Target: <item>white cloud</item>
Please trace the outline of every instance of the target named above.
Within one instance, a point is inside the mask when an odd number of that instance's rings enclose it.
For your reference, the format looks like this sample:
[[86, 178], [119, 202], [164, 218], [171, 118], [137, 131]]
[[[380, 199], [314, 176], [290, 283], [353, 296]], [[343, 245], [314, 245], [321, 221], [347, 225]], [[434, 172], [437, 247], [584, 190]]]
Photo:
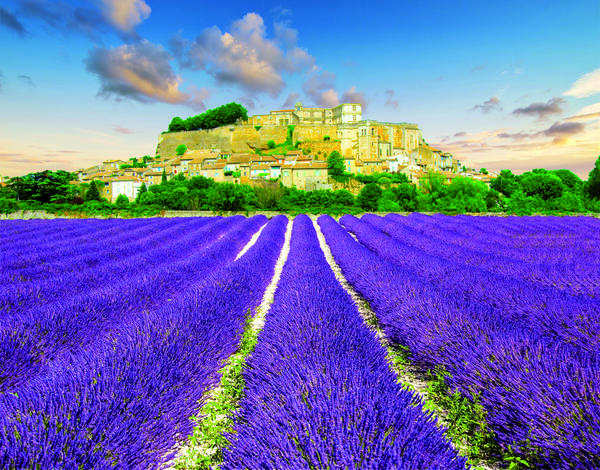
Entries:
[[280, 22], [275, 25], [275, 38], [268, 38], [263, 18], [255, 13], [249, 13], [233, 23], [230, 32], [223, 32], [216, 26], [204, 29], [196, 39], [191, 43], [176, 37], [172, 44], [183, 65], [205, 70], [214, 77], [218, 83], [229, 83], [238, 85], [251, 93], [266, 92], [276, 97], [286, 85], [282, 73], [296, 73], [313, 68], [315, 60], [308, 52], [296, 45], [298, 35], [297, 31]]
[[578, 98], [582, 98], [594, 95], [600, 93], [600, 68], [582, 76], [572, 85], [570, 89], [562, 94], [566, 96], [572, 96]]

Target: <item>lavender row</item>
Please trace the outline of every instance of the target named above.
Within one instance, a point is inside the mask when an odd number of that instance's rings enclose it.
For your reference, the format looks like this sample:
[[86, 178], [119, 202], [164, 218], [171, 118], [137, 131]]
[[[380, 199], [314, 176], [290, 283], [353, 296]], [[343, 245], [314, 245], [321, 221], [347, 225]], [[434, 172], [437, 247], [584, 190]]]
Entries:
[[[78, 269], [61, 269], [62, 263], [54, 264], [47, 272], [48, 276], [35, 276], [30, 282], [10, 282], [0, 287], [0, 327], [7, 317], [19, 316], [41, 306], [48, 307], [50, 303], [58, 302], [62, 305], [68, 304], [71, 300], [83, 294], [90, 295], [94, 290], [103, 288], [117, 279], [126, 279], [148, 273], [165, 263], [169, 263], [172, 253], [187, 253], [215, 240], [219, 236], [231, 228], [231, 222], [239, 223], [244, 219], [240, 218], [227, 221], [218, 219], [207, 221], [189, 219], [185, 224], [178, 224], [160, 232], [151, 234], [119, 247], [104, 247], [75, 262]], [[36, 267], [20, 270], [12, 270], [13, 276], [22, 276], [19, 272], [25, 272], [28, 277]], [[121, 236], [126, 239], [129, 235], [125, 233]], [[67, 266], [72, 262], [65, 260]], [[149, 228], [156, 230], [155, 225]], [[198, 244], [200, 238], [202, 243]]]
[[[58, 219], [56, 220], [8, 220], [0, 221], [0, 225], [3, 229], [0, 233], [0, 249], [12, 249], [16, 246], [33, 242], [40, 237], [57, 237], [58, 233], [68, 233], [82, 229], [81, 220], [67, 219]], [[106, 226], [116, 226], [118, 221], [116, 220], [105, 220]], [[11, 242], [10, 246], [5, 245], [6, 242]], [[19, 241], [13, 246], [15, 240]]]
[[[60, 275], [69, 276], [77, 273], [81, 273], [83, 269], [94, 266], [103, 269], [113, 261], [125, 257], [139, 255], [143, 244], [153, 247], [174, 238], [171, 234], [185, 231], [185, 227], [191, 223], [190, 219], [176, 222], [178, 223], [156, 224], [146, 224], [139, 227], [123, 227], [120, 232], [112, 235], [95, 243], [82, 246], [73, 241], [71, 247], [58, 250], [62, 256], [40, 263], [30, 262], [23, 256], [18, 257], [17, 265], [0, 271], [0, 283], [13, 285], [30, 283], [55, 278]], [[52, 245], [44, 246], [37, 246], [31, 249], [30, 257], [44, 251], [56, 251]], [[207, 219], [206, 224], [215, 222], [211, 219]], [[194, 223], [195, 228], [200, 224]]]
[[555, 263], [548, 264], [545, 257], [539, 258], [536, 264], [528, 263], [495, 253], [486, 253], [470, 249], [470, 242], [466, 242], [461, 246], [445, 243], [448, 238], [445, 232], [437, 228], [433, 228], [425, 234], [417, 233], [405, 227], [404, 221], [388, 216], [384, 218], [372, 215], [364, 215], [361, 220], [369, 224], [393, 238], [399, 246], [407, 250], [417, 250], [421, 253], [448, 261], [453, 265], [462, 265], [466, 269], [484, 270], [493, 275], [498, 275], [534, 286], [541, 286], [558, 289], [572, 295], [598, 297], [600, 290], [595, 280], [600, 275], [600, 270], [598, 264], [588, 264], [589, 257], [579, 257], [569, 263]]
[[[3, 244], [1, 254], [6, 251], [15, 252], [25, 251], [32, 246], [41, 243], [62, 243], [65, 236], [75, 240], [101, 235], [101, 231], [109, 231], [115, 229], [120, 230], [123, 225], [137, 224], [137, 220], [128, 220], [126, 224], [119, 224], [117, 220], [94, 220], [95, 229], [91, 224], [86, 224], [86, 220], [58, 220], [54, 221], [38, 220], [24, 222], [40, 229], [23, 234], [12, 236]], [[4, 227], [5, 220], [1, 223]]]
[[[566, 254], [564, 250], [571, 250], [580, 253], [592, 253], [596, 258], [600, 241], [598, 231], [600, 220], [589, 217], [525, 217], [521, 218], [515, 217], [501, 218], [497, 217], [447, 216], [440, 214], [432, 216], [426, 216], [422, 214], [412, 214], [408, 217], [402, 217], [395, 215], [389, 215], [396, 220], [402, 220], [405, 225], [415, 229], [422, 233], [429, 233], [432, 228], [443, 227], [467, 239], [480, 240], [485, 252], [485, 241], [489, 240], [488, 251], [494, 252], [500, 250], [521, 259], [527, 259], [533, 253], [540, 253], [546, 256], [556, 257], [560, 258]], [[522, 247], [526, 247], [529, 253], [523, 253]]]
[[283, 242], [286, 218], [275, 218], [268, 223], [255, 245], [240, 259], [206, 277], [198, 272], [193, 285], [179, 298], [132, 320], [100, 345], [61, 364], [54, 364], [50, 373], [19, 391], [18, 396], [6, 395], [0, 398], [0, 465], [10, 468], [158, 468], [171, 458], [178, 442], [192, 432], [193, 422], [188, 418], [198, 411], [200, 398], [217, 380], [217, 371], [238, 346], [246, 312], [257, 306], [270, 279]]
[[[567, 343], [587, 351], [596, 351], [600, 345], [600, 301], [593, 299], [575, 297], [555, 289], [536, 285], [520, 280], [507, 278], [500, 275], [488, 272], [476, 266], [469, 267], [430, 255], [403, 244], [383, 233], [372, 226], [351, 216], [345, 216], [340, 219], [340, 223], [353, 232], [361, 243], [387, 260], [395, 264], [409, 276], [413, 276], [430, 282], [449, 295], [495, 310], [504, 320], [520, 327], [525, 325], [533, 331], [539, 332], [552, 340]], [[594, 281], [589, 279], [591, 285]]]
[[[526, 232], [509, 236], [501, 230], [501, 222], [495, 218], [448, 216], [440, 214], [429, 216], [417, 214], [406, 217], [390, 214], [385, 218], [397, 223], [407, 230], [412, 231], [414, 235], [428, 235], [444, 244], [462, 245], [468, 243], [470, 249], [477, 250], [482, 253], [500, 255], [524, 262], [536, 264], [540, 262], [549, 263], [565, 263], [584, 254], [598, 262], [600, 241], [591, 237], [595, 230], [582, 228], [580, 224], [576, 224], [574, 219], [586, 221], [591, 218], [579, 217], [567, 218], [577, 226], [574, 231], [568, 231], [560, 221], [555, 221], [549, 227], [547, 222], [540, 221], [537, 233]], [[565, 246], [546, 246], [552, 238], [555, 243], [560, 240]], [[520, 226], [523, 222], [514, 220], [514, 227]], [[522, 249], [523, 243], [527, 243], [527, 250]], [[488, 223], [482, 225], [481, 219], [485, 219]], [[536, 243], [538, 239], [544, 244]], [[485, 230], [477, 229], [486, 226]]]
[[33, 267], [40, 269], [51, 269], [54, 264], [74, 259], [77, 263], [77, 257], [85, 256], [96, 250], [111, 246], [114, 241], [120, 239], [124, 233], [130, 233], [132, 241], [151, 232], [151, 227], [155, 230], [174, 225], [170, 220], [157, 220], [147, 221], [138, 219], [133, 223], [129, 222], [125, 224], [108, 228], [96, 220], [78, 221], [90, 232], [84, 236], [80, 234], [73, 238], [67, 233], [60, 233], [61, 237], [57, 240], [45, 238], [38, 239], [25, 248], [16, 246], [13, 250], [8, 250], [1, 254], [2, 269], [1, 273], [10, 273], [16, 271], [22, 271], [22, 277], [30, 279], [27, 270]]
[[14, 392], [33, 378], [44, 373], [48, 366], [66, 355], [74, 354], [86, 347], [90, 347], [106, 335], [117, 329], [130, 318], [136, 319], [167, 301], [172, 301], [202, 277], [231, 261], [266, 220], [265, 216], [257, 216], [247, 220], [240, 217], [220, 221], [229, 229], [224, 237], [215, 243], [206, 242], [199, 238], [197, 242], [198, 246], [176, 262], [162, 263], [157, 269], [124, 279], [117, 277], [105, 287], [72, 299], [65, 304], [56, 302], [13, 318], [3, 324], [0, 333], [0, 392]]
[[[503, 450], [511, 448], [537, 468], [552, 469], [585, 469], [598, 468], [600, 443], [600, 356], [597, 345], [593, 348], [577, 347], [538, 333], [540, 329], [525, 313], [520, 321], [511, 314], [484, 304], [475, 303], [381, 257], [358, 243], [330, 217], [322, 216], [319, 221], [334, 255], [347, 279], [371, 305], [388, 339], [394, 344], [409, 347], [413, 361], [425, 371], [440, 367], [449, 374], [447, 378], [450, 387], [473, 399], [477, 397], [486, 412], [486, 418]], [[567, 311], [554, 327], [559, 331], [563, 322], [569, 322], [574, 311]], [[525, 296], [524, 307], [532, 300]]]
[[297, 216], [294, 222], [290, 252], [264, 328], [244, 374], [246, 393], [235, 421], [233, 446], [224, 452], [224, 468], [271, 468], [286, 469], [319, 468], [423, 468], [465, 469], [465, 462], [457, 454], [432, 417], [423, 412], [419, 399], [398, 384], [386, 360], [385, 351], [363, 323], [355, 305], [336, 279], [321, 250], [311, 221], [305, 216]]
[[[535, 263], [541, 260], [547, 262], [568, 263], [573, 259], [586, 255], [598, 263], [600, 256], [598, 249], [600, 245], [600, 239], [597, 234], [600, 225], [598, 220], [590, 217], [567, 217], [548, 221], [543, 218], [536, 218], [539, 231], [534, 234], [522, 234], [508, 239], [496, 231], [497, 224], [490, 221], [488, 225], [489, 230], [481, 233], [471, 232], [470, 228], [476, 225], [480, 218], [472, 217], [452, 217], [438, 214], [432, 217], [434, 225], [443, 229], [447, 232], [454, 233], [456, 237], [462, 237], [462, 242], [467, 241], [482, 252], [500, 254], [530, 263]], [[400, 220], [395, 216], [393, 220]], [[519, 222], [515, 221], [517, 227]]]

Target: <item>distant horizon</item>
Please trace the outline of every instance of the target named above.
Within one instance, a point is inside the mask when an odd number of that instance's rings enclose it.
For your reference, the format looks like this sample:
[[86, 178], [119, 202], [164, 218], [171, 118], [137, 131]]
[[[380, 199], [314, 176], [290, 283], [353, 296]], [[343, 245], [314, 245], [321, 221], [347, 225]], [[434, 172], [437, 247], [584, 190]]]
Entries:
[[329, 107], [344, 102], [362, 103], [364, 120], [418, 123], [428, 144], [450, 153], [469, 167], [494, 171], [509, 169], [517, 174], [536, 168], [569, 169], [586, 180], [600, 152], [600, 3], [590, 0], [572, 3], [510, 0], [500, 5], [468, 1], [452, 4], [440, 1], [394, 3], [366, 9], [363, 2], [349, 1], [343, 6], [306, 1], [301, 8], [288, 9], [275, 2], [261, 2], [251, 7], [238, 1], [212, 7], [181, 0], [167, 3], [148, 0], [67, 0], [59, 3], [42, 0], [6, 0], [0, 8], [0, 106], [4, 115], [0, 131], [0, 175], [17, 176], [46, 169], [74, 171], [107, 160], [154, 155], [158, 137], [174, 116], [186, 117], [232, 101], [245, 105], [250, 116], [293, 107], [295, 101]]

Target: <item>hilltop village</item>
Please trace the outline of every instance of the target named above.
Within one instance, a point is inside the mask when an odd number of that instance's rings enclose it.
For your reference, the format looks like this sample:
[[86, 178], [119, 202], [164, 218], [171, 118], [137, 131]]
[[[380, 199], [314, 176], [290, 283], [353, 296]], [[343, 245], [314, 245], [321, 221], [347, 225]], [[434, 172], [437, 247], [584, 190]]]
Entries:
[[267, 114], [251, 116], [246, 120], [213, 129], [161, 133], [154, 157], [145, 157], [143, 162], [116, 160], [107, 160], [94, 167], [78, 170], [76, 174], [80, 182], [104, 181], [101, 195], [113, 203], [119, 195], [125, 195], [130, 201], [134, 199], [142, 183], [151, 186], [180, 175], [186, 178], [201, 176], [211, 178], [218, 182], [246, 183], [251, 184], [267, 180], [280, 182], [285, 186], [305, 190], [345, 188], [356, 194], [363, 185], [356, 181], [341, 183], [328, 174], [328, 156], [337, 151], [343, 159], [345, 172], [357, 175], [367, 175], [377, 173], [403, 173], [416, 184], [431, 171], [443, 174], [448, 184], [457, 176], [467, 176], [489, 183], [492, 175], [469, 171], [451, 154], [428, 145], [418, 125], [413, 123], [394, 123], [363, 119], [361, 105], [357, 103], [344, 103], [332, 108], [303, 107], [300, 102], [292, 109], [274, 110]]

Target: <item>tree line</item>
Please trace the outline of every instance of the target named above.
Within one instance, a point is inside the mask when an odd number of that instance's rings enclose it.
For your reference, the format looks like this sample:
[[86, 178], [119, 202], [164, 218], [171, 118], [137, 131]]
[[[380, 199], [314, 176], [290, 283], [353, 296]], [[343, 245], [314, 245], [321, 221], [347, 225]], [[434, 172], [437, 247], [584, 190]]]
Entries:
[[412, 184], [404, 174], [377, 173], [368, 175], [354, 175], [365, 183], [357, 196], [344, 189], [305, 191], [282, 186], [279, 182], [262, 181], [254, 185], [227, 183], [217, 183], [212, 179], [198, 176], [187, 179], [181, 174], [168, 181], [164, 173], [160, 184], [150, 186], [142, 185], [134, 201], [130, 201], [121, 194], [113, 204], [102, 198], [99, 190], [104, 186], [105, 182], [77, 183], [74, 175], [65, 171], [43, 171], [9, 179], [7, 184], [0, 189], [0, 213], [9, 213], [21, 209], [43, 209], [51, 212], [70, 211], [91, 214], [107, 214], [123, 212], [133, 215], [152, 215], [164, 210], [250, 211], [265, 210], [289, 213], [329, 213], [333, 214], [371, 212], [441, 212], [451, 214], [463, 213], [500, 212], [523, 215], [535, 213], [571, 213], [600, 212], [600, 156], [585, 182], [569, 170], [535, 169], [516, 176], [509, 170], [502, 170], [497, 178], [492, 179], [489, 188], [485, 183], [469, 178], [457, 176], [448, 185], [445, 175], [433, 172], [422, 178], [418, 185]]
[[173, 118], [168, 127], [168, 132], [189, 131], [204, 129], [211, 129], [225, 125], [234, 124], [240, 120], [245, 121], [249, 120], [246, 108], [236, 102], [232, 102], [227, 104], [208, 110], [203, 113], [183, 119], [177, 116]]

